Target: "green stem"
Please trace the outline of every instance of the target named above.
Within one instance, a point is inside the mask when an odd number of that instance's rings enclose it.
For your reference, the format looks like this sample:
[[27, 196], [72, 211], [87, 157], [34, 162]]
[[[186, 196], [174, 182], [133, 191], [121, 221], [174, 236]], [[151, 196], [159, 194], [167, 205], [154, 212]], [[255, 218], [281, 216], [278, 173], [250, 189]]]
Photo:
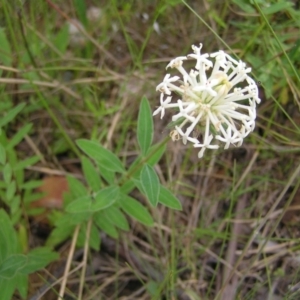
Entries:
[[170, 137], [168, 136], [149, 153], [143, 158], [141, 160], [136, 166], [125, 175], [126, 176], [120, 179], [119, 186], [120, 186], [124, 185], [133, 175], [135, 173], [157, 152], [159, 150], [170, 140]]

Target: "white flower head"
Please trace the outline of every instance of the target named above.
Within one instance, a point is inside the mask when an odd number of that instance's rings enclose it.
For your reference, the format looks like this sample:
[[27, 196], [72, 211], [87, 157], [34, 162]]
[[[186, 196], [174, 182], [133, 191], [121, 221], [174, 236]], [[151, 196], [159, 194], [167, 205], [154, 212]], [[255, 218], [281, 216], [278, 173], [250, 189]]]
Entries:
[[[254, 80], [247, 74], [251, 72], [251, 68], [247, 68], [244, 62], [236, 60], [221, 50], [211, 54], [201, 54], [202, 44], [198, 47], [192, 46], [193, 53], [186, 56], [181, 56], [174, 59], [167, 65], [167, 68], [177, 69], [181, 76], [173, 76], [166, 74], [162, 83], [157, 86], [156, 90], [161, 92], [160, 101], [160, 106], [154, 111], [153, 115], [159, 114], [163, 118], [167, 109], [175, 109], [176, 111], [172, 118], [175, 129], [171, 131], [171, 137], [173, 141], [181, 139], [184, 144], [188, 142], [193, 143], [195, 148], [201, 148], [198, 154], [200, 159], [206, 149], [218, 149], [222, 142], [224, 149], [228, 149], [230, 145], [241, 146], [244, 138], [255, 128], [256, 106], [260, 101], [258, 95], [258, 88]], [[183, 65], [186, 60], [192, 60], [196, 60], [195, 68], [188, 71], [185, 70]], [[193, 136], [193, 132], [200, 132], [202, 136], [201, 141]]]

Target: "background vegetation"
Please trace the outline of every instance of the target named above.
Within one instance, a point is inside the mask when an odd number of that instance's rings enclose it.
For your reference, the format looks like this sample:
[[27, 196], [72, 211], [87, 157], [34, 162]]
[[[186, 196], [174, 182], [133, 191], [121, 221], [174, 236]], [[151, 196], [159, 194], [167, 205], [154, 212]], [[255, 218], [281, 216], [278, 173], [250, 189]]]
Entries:
[[[59, 294], [65, 299], [192, 299], [300, 299], [299, 225], [300, 193], [300, 91], [299, 68], [300, 46], [299, 31], [300, 23], [299, 2], [274, 0], [192, 1], [166, 0], [156, 1], [54, 0], [22, 1], [0, 0], [0, 129], [0, 167], [3, 175], [0, 182], [0, 299], [59, 299]], [[261, 103], [258, 107], [256, 128], [241, 147], [213, 153], [207, 151], [203, 160], [197, 159], [197, 150], [164, 139], [169, 135], [168, 120], [154, 119], [154, 147], [142, 142], [140, 106], [145, 119], [159, 103], [159, 96], [155, 89], [165, 76], [165, 67], [172, 58], [190, 53], [192, 44], [204, 43], [203, 51], [208, 53], [223, 49], [248, 63], [260, 88]], [[87, 208], [82, 205], [82, 196], [92, 203], [94, 194], [105, 184], [124, 183], [127, 179], [118, 174], [128, 169], [129, 183], [121, 191], [126, 194], [128, 206], [117, 202], [110, 209], [98, 208]], [[137, 181], [138, 177], [157, 180], [157, 173], [161, 186], [159, 204]], [[108, 188], [103, 191], [108, 200], [116, 191]], [[153, 156], [142, 159], [149, 149]], [[139, 169], [147, 161], [147, 168]], [[88, 159], [81, 150], [94, 159]], [[90, 150], [96, 150], [96, 157]]]

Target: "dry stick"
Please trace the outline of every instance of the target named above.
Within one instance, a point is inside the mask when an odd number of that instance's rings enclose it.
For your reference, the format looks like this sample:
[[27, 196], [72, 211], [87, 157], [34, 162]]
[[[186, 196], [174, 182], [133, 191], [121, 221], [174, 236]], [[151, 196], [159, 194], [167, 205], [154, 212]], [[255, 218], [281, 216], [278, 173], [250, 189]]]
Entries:
[[[285, 258], [289, 255], [292, 256], [292, 250], [286, 249], [284, 249], [274, 254], [271, 255], [273, 256], [265, 256], [260, 260], [259, 260], [254, 263], [248, 268], [246, 269], [248, 270], [252, 268], [255, 268], [257, 271], [258, 273], [261, 269], [265, 269], [267, 267], [265, 266], [270, 266], [274, 263], [279, 261], [280, 258]], [[256, 252], [259, 253], [259, 252], [260, 251]], [[243, 273], [243, 270], [242, 271]]]
[[0, 83], [11, 84], [32, 84], [40, 86], [51, 87], [58, 87], [58, 85], [57, 83], [53, 83], [42, 81], [35, 80], [19, 79], [5, 78], [1, 78], [0, 81]]
[[253, 229], [253, 233], [252, 235], [248, 241], [244, 249], [242, 254], [237, 261], [234, 267], [234, 270], [229, 274], [228, 278], [225, 283], [224, 283], [222, 288], [218, 293], [216, 299], [220, 299], [219, 298], [222, 294], [226, 285], [229, 281], [233, 275], [235, 270], [247, 252], [250, 246], [253, 242], [257, 234], [258, 231], [259, 233], [267, 221], [274, 212], [281, 201], [283, 197], [294, 181], [299, 175], [300, 171], [300, 163], [289, 179], [286, 185], [283, 190], [277, 198], [276, 200], [266, 215], [261, 221], [260, 223], [254, 231]]
[[128, 100], [128, 97], [125, 97], [122, 102], [119, 110], [115, 115], [111, 123], [111, 125], [107, 135], [107, 138], [104, 146], [107, 147], [109, 147], [111, 143], [112, 137], [117, 124], [120, 118], [122, 113], [123, 113], [124, 109], [127, 104]]
[[99, 297], [99, 295], [104, 288], [115, 281], [116, 281], [116, 278], [118, 278], [123, 274], [127, 272], [128, 274], [130, 271], [131, 270], [127, 267], [124, 267], [114, 274], [115, 275], [111, 277], [106, 279], [101, 285], [92, 292], [91, 293], [87, 298], [86, 300], [89, 300], [98, 299], [97, 296]]
[[[240, 179], [233, 188], [232, 193], [234, 193], [235, 192], [252, 169], [253, 165], [257, 158], [259, 153], [258, 151], [255, 151], [247, 167], [243, 173]], [[223, 296], [223, 291], [231, 278], [237, 271], [238, 270], [236, 270], [239, 264], [240, 263], [236, 263], [230, 271], [231, 273], [227, 275], [226, 281], [223, 277], [223, 281], [222, 283], [223, 285], [221, 289]], [[218, 232], [222, 230], [220, 229], [224, 226], [225, 222], [222, 222], [220, 226], [218, 228]], [[216, 297], [218, 300], [220, 291]]]
[[246, 169], [242, 175], [240, 179], [234, 187], [233, 190], [233, 192], [235, 192], [244, 180], [248, 174], [251, 170], [253, 166], [253, 165], [257, 158], [259, 153], [260, 152], [256, 151], [255, 152], [248, 165]]
[[[59, 82], [55, 80], [56, 81], [49, 82], [37, 80], [31, 80], [15, 78], [16, 79], [8, 78], [1, 78], [0, 81], [0, 83], [9, 84], [32, 84], [37, 86], [48, 87], [54, 88], [61, 89], [77, 100], [81, 100], [81, 97], [79, 96], [70, 89], [63, 85]], [[44, 73], [41, 76], [45, 78], [46, 77]], [[48, 76], [46, 78], [50, 80]]]
[[[81, 97], [65, 86], [59, 82], [55, 80], [51, 82], [35, 80], [22, 79], [16, 78], [0, 78], [0, 83], [11, 84], [32, 84], [41, 86], [46, 87], [51, 87], [64, 90], [65, 91], [73, 97], [78, 100], [82, 99], [81, 98]], [[96, 78], [86, 78], [75, 80], [69, 82], [68, 85], [82, 84], [103, 82], [116, 81], [123, 77], [119, 76], [109, 76], [111, 77], [106, 76], [105, 78], [100, 77]], [[45, 75], [45, 73], [41, 72], [43, 73], [41, 76], [47, 79], [51, 79], [49, 77]]]
[[[18, 17], [20, 30], [24, 43], [26, 49], [29, 56], [31, 62], [35, 69], [38, 69], [38, 65], [31, 51], [30, 50], [28, 42], [26, 36], [23, 24], [23, 16], [21, 11], [18, 12]], [[53, 83], [63, 90], [68, 93], [76, 99], [79, 100], [80, 98], [77, 94], [73, 92], [70, 88], [66, 87], [62, 84], [55, 80], [54, 79]], [[48, 80], [52, 80], [47, 74], [41, 71], [37, 73], [39, 74], [39, 76], [47, 79]]]
[[[48, 291], [52, 289], [52, 288], [63, 280], [63, 277], [60, 278], [54, 281], [52, 280], [51, 279], [49, 283], [48, 281], [45, 285], [38, 289], [38, 291], [32, 296], [31, 296], [29, 300], [40, 300], [45, 298], [42, 298]], [[76, 272], [81, 268], [82, 268], [82, 263], [79, 264], [79, 265], [75, 267], [72, 271], [69, 272], [69, 276], [70, 275]]]
[[[278, 225], [279, 223], [282, 219], [285, 213], [291, 208], [291, 204], [299, 187], [300, 183], [299, 181], [294, 187], [293, 191], [289, 197], [285, 202], [285, 204], [282, 209], [278, 210], [280, 211], [279, 215], [276, 210], [273, 214], [272, 212], [272, 216], [273, 218], [275, 214], [277, 218], [277, 220], [274, 225], [273, 223], [272, 229], [270, 229], [271, 223], [269, 222], [264, 228], [262, 235], [264, 237], [269, 235], [269, 237], [274, 233], [275, 229]], [[267, 243], [262, 243], [262, 247], [265, 247], [265, 244]]]
[[[293, 246], [297, 245], [297, 243], [296, 241], [292, 242], [289, 241], [289, 242], [282, 243], [273, 245], [265, 246], [263, 250], [263, 252], [267, 254], [272, 253], [278, 253], [280, 250], [281, 252], [284, 250], [288, 253], [291, 251], [287, 249], [292, 249]], [[258, 248], [249, 250], [247, 253], [248, 254], [256, 254], [260, 253], [260, 249], [261, 247]], [[238, 255], [242, 254], [243, 251], [241, 250], [237, 250], [236, 253]], [[257, 261], [252, 265], [255, 267], [256, 267], [258, 263]], [[265, 261], [265, 258], [263, 258], [263, 261]]]
[[21, 71], [18, 69], [12, 67], [8, 67], [6, 66], [0, 65], [0, 69], [7, 71], [8, 71], [16, 73], [20, 73]]
[[71, 175], [76, 178], [83, 179], [83, 175], [71, 173], [65, 171], [59, 170], [55, 170], [50, 168], [44, 167], [29, 166], [25, 168], [27, 170], [31, 170], [39, 172], [44, 174], [51, 175], [64, 176]]
[[[222, 283], [223, 285], [226, 281], [234, 264], [235, 256], [236, 258], [236, 251], [238, 242], [237, 240], [241, 233], [240, 226], [240, 224], [236, 223], [234, 223], [231, 233], [231, 238], [229, 242], [225, 258], [225, 261], [229, 264], [231, 268], [229, 268], [225, 264], [222, 279]], [[227, 284], [224, 290], [222, 297], [222, 299], [234, 299], [235, 294], [237, 286], [238, 280], [237, 276], [233, 276], [231, 284]], [[245, 194], [241, 200], [242, 201], [238, 201], [236, 208], [236, 212], [235, 217], [237, 219], [242, 219], [242, 213], [245, 207], [246, 207], [246, 203], [247, 195]], [[249, 185], [249, 179], [246, 184], [246, 187], [250, 186]]]
[[68, 85], [87, 84], [94, 83], [108, 82], [113, 81], [123, 80], [124, 77], [119, 75], [114, 76], [110, 76], [104, 75], [104, 77], [90, 78], [85, 78], [75, 79], [68, 82]]
[[62, 281], [58, 297], [58, 300], [64, 299], [63, 298], [65, 289], [70, 268], [73, 256], [74, 253], [77, 240], [80, 227], [80, 225], [77, 225], [74, 232], [70, 249], [67, 262], [66, 265], [63, 277], [63, 281]]
[[26, 135], [24, 136], [26, 137], [24, 137], [27, 143], [35, 153], [40, 159], [43, 164], [46, 164], [46, 161], [43, 155], [39, 149], [38, 148], [33, 141], [30, 136]]
[[[231, 266], [225, 259], [223, 259], [208, 248], [205, 246], [198, 243], [195, 243], [196, 247], [197, 247], [203, 251], [205, 251], [209, 256], [213, 257], [216, 261], [220, 261], [224, 266], [231, 270], [233, 270], [232, 264]], [[234, 271], [237, 277], [242, 277], [242, 273], [236, 270]]]
[[92, 218], [88, 221], [86, 232], [86, 238], [84, 248], [83, 262], [82, 260], [83, 265], [80, 279], [80, 283], [78, 295], [78, 300], [81, 300], [82, 298], [84, 283], [85, 275], [87, 266], [87, 262], [89, 246], [90, 232], [91, 232]]

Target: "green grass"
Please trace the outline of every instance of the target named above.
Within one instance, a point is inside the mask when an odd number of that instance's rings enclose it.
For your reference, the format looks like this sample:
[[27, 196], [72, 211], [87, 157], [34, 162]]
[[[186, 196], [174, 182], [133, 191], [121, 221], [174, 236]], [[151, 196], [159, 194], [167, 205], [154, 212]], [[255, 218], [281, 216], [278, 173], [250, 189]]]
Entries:
[[[154, 139], [156, 143], [167, 143], [166, 151], [155, 168], [162, 185], [169, 188], [181, 200], [183, 211], [175, 211], [160, 205], [155, 208], [148, 205], [136, 189], [129, 195], [136, 198], [148, 208], [155, 222], [153, 227], [147, 227], [131, 219], [129, 232], [118, 231], [118, 238], [114, 239], [105, 230], [100, 233], [101, 245], [92, 247], [85, 235], [89, 226], [82, 225], [74, 258], [70, 261], [72, 270], [82, 262], [82, 266], [68, 278], [64, 296], [73, 295], [74, 299], [173, 299], [209, 300], [234, 299], [299, 299], [299, 264], [297, 258], [299, 250], [299, 215], [300, 89], [299, 68], [300, 42], [299, 38], [300, 16], [296, 1], [235, 0], [231, 1], [91, 1], [75, 0], [66, 2], [55, 0], [28, 2], [0, 0], [0, 106], [1, 120], [21, 102], [26, 106], [8, 123], [3, 124], [1, 142], [4, 146], [27, 124], [32, 123], [3, 157], [0, 148], [1, 170], [5, 173], [1, 181], [1, 200], [9, 192], [20, 196], [15, 202], [0, 201], [0, 207], [8, 213], [24, 249], [33, 249], [38, 245], [46, 245], [46, 237], [40, 238], [34, 230], [29, 204], [35, 193], [33, 189], [24, 189], [23, 185], [52, 174], [75, 175], [83, 183], [83, 171], [80, 164], [82, 153], [74, 141], [83, 138], [97, 141], [116, 155], [127, 168], [139, 154], [136, 128], [141, 98], [146, 95], [153, 111], [159, 104], [159, 94], [154, 90], [166, 74], [165, 67], [172, 58], [190, 53], [190, 45], [203, 43], [203, 51], [208, 53], [223, 49], [252, 66], [251, 76], [259, 83], [261, 103], [258, 107], [255, 131], [245, 139], [241, 149], [232, 147], [228, 150], [206, 151], [203, 160], [198, 159], [196, 150], [175, 142], [165, 140], [171, 130], [167, 125], [172, 120], [154, 118]], [[61, 255], [58, 261], [30, 276], [29, 299], [55, 277], [62, 278], [64, 271], [64, 265], [72, 249], [73, 228], [66, 228], [67, 239], [56, 244], [53, 250]], [[91, 5], [100, 8], [101, 12], [99, 19], [91, 20], [87, 13]], [[82, 26], [76, 40], [69, 32], [69, 21], [75, 26], [80, 21]], [[55, 283], [42, 299], [47, 299], [59, 293], [61, 283]], [[24, 161], [18, 173], [9, 176], [9, 167]], [[51, 210], [48, 214], [53, 223], [65, 213]], [[93, 192], [77, 185], [78, 193]], [[91, 237], [98, 233], [96, 227], [92, 227]], [[15, 292], [13, 299], [20, 299], [20, 292]], [[154, 22], [159, 25], [158, 33], [153, 26]], [[46, 234], [54, 230], [51, 223]], [[34, 165], [25, 160], [30, 158]]]

